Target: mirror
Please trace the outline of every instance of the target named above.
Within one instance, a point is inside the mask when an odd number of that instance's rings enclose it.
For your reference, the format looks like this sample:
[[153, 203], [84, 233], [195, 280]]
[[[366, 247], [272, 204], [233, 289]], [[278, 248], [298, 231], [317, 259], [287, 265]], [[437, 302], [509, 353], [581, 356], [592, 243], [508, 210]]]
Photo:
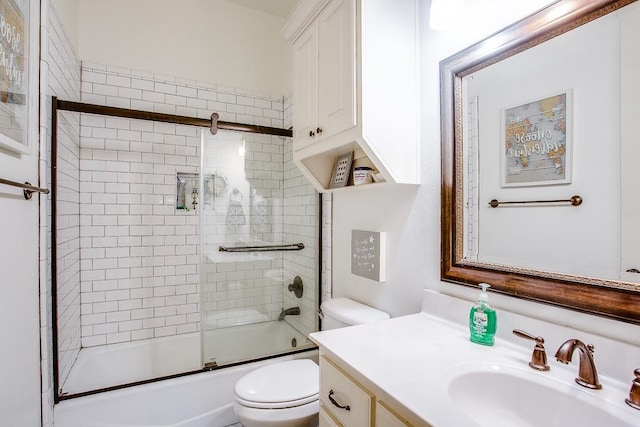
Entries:
[[640, 5], [633, 0], [617, 1], [561, 0], [441, 62], [442, 184], [442, 243], [441, 280], [466, 285], [488, 282], [494, 291], [634, 323], [640, 323], [640, 245], [639, 203], [634, 199], [640, 175], [633, 161], [640, 153], [636, 145], [640, 131], [634, 131], [640, 108], [636, 106], [640, 85], [635, 81], [640, 69], [640, 55], [635, 44], [640, 38]]

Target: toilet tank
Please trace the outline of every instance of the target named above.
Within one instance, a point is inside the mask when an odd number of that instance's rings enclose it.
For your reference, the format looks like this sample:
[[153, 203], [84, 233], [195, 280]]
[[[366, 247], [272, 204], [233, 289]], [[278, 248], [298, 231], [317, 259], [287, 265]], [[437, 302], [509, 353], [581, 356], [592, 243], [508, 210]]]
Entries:
[[326, 330], [361, 324], [370, 323], [391, 318], [389, 314], [379, 310], [347, 298], [341, 297], [331, 299], [326, 301], [321, 304], [321, 310], [324, 316], [321, 329]]

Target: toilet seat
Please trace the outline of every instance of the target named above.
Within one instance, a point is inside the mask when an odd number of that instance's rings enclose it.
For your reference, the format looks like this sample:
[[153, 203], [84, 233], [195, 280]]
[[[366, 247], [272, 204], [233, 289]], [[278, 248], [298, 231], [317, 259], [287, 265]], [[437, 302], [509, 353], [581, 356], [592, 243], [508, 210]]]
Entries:
[[246, 407], [258, 409], [283, 409], [301, 406], [318, 400], [320, 395], [316, 394], [315, 395], [307, 397], [303, 399], [281, 402], [261, 402], [245, 400], [240, 398], [236, 396], [236, 402], [241, 405]]
[[235, 386], [236, 402], [242, 406], [259, 409], [285, 409], [304, 405], [319, 400], [319, 366], [308, 358], [276, 363], [254, 370], [240, 379]]

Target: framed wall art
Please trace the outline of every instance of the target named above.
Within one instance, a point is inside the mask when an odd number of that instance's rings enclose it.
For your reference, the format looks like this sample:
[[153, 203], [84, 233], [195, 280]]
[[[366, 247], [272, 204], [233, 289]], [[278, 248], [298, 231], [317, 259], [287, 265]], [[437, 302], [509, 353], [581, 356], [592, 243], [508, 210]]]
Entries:
[[386, 281], [386, 232], [369, 231], [359, 230], [352, 230], [351, 249], [351, 273], [374, 281], [381, 282]]
[[502, 124], [501, 128], [503, 148], [501, 162], [502, 187], [533, 186], [567, 184], [571, 182], [571, 92], [565, 91], [559, 93], [504, 109], [501, 114]]
[[29, 141], [37, 139], [37, 126], [29, 123], [37, 123], [37, 114], [38, 95], [37, 74], [39, 62], [38, 57], [38, 13], [39, 2], [28, 0], [0, 0], [0, 147], [13, 152], [22, 153], [30, 153]]

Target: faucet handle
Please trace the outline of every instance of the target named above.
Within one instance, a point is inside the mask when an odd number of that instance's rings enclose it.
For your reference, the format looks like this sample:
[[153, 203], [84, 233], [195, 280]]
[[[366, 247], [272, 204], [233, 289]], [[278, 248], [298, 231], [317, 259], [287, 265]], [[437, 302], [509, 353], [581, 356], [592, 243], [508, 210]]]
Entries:
[[632, 383], [631, 388], [629, 392], [629, 397], [624, 400], [630, 406], [636, 409], [640, 410], [640, 368], [634, 370], [635, 377]]
[[516, 329], [514, 329], [513, 334], [519, 337], [535, 341], [536, 344], [534, 348], [529, 366], [536, 370], [543, 371], [547, 371], [551, 369], [547, 363], [547, 358], [544, 346], [544, 339], [540, 336], [535, 336], [524, 331]]

